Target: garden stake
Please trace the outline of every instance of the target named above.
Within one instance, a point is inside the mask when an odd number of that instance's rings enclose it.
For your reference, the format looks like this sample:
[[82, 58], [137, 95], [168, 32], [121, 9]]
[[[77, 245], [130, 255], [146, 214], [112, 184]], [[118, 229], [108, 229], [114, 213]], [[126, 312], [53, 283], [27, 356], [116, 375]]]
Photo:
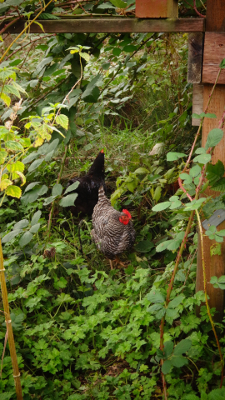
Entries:
[[10, 316], [9, 306], [8, 301], [8, 297], [5, 276], [4, 271], [5, 271], [3, 263], [3, 255], [1, 241], [0, 239], [0, 272], [1, 284], [3, 304], [5, 317], [6, 327], [7, 328], [9, 348], [12, 362], [13, 372], [13, 376], [15, 384], [16, 390], [17, 400], [23, 400], [22, 390], [21, 386], [20, 375], [18, 365], [15, 345], [12, 327], [12, 322]]

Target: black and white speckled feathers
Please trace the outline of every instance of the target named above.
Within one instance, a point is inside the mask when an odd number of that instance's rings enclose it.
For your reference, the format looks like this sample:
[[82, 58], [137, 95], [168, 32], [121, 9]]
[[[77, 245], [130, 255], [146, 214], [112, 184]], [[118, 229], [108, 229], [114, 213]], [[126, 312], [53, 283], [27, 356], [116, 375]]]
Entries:
[[135, 241], [135, 231], [132, 223], [130, 220], [125, 223], [120, 222], [121, 217], [123, 218], [127, 215], [123, 212], [119, 212], [112, 207], [110, 202], [105, 195], [103, 186], [100, 186], [98, 193], [98, 202], [95, 206], [92, 215], [93, 229], [91, 232], [92, 237], [98, 248], [101, 252], [105, 254], [108, 258], [112, 259], [116, 256], [131, 248]]

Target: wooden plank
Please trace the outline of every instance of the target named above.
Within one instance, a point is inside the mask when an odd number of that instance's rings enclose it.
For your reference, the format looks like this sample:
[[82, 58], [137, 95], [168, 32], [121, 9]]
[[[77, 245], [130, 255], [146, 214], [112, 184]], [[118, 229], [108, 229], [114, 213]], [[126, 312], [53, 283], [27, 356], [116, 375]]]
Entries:
[[[130, 32], [138, 33], [153, 32], [204, 32], [205, 21], [201, 18], [165, 19], [148, 19], [142, 20], [135, 18], [113, 18], [107, 17], [109, 18], [82, 18], [72, 19], [50, 20], [38, 20], [37, 22], [42, 25], [45, 32], [48, 33], [80, 33], [78, 32], [88, 33], [95, 32], [93, 33]], [[25, 28], [24, 21], [19, 21], [14, 25], [10, 26], [5, 32], [15, 33], [19, 33]], [[31, 24], [30, 33], [43, 33], [39, 25], [35, 24]], [[5, 26], [2, 23], [0, 30]]]
[[[205, 35], [204, 51], [203, 64], [202, 83], [214, 83], [216, 79], [219, 69], [219, 65], [221, 61], [225, 58], [225, 32], [206, 32]], [[225, 70], [222, 70], [219, 78], [218, 83], [225, 84]]]
[[136, 0], [136, 10], [135, 14], [137, 18], [177, 18], [178, 16], [178, 2], [175, 0]]
[[225, 31], [225, 7], [224, 0], [207, 0], [207, 5], [206, 26], [206, 30], [209, 31]]
[[200, 83], [201, 81], [202, 66], [203, 52], [203, 41], [204, 35], [201, 31], [197, 33], [190, 33], [188, 39], [188, 75], [187, 79], [189, 83]]
[[[207, 292], [210, 298], [209, 303], [211, 307], [215, 307], [218, 312], [215, 320], [221, 321], [224, 310], [224, 290], [216, 289], [209, 283], [212, 276], [220, 277], [221, 275], [225, 275], [225, 240], [222, 244], [221, 255], [210, 256], [210, 247], [216, 242], [211, 240], [206, 236], [204, 236], [204, 255], [206, 268]], [[222, 85], [218, 85], [215, 89], [208, 111], [210, 113], [214, 113], [217, 115], [217, 119], [206, 118], [203, 123], [202, 142], [202, 146], [205, 146], [208, 134], [212, 129], [218, 127], [221, 118], [225, 107], [225, 87]], [[225, 165], [225, 134], [219, 145], [215, 147], [212, 157], [212, 163], [214, 164], [220, 159]], [[202, 268], [201, 251], [199, 245], [198, 258], [197, 278], [196, 287], [196, 291], [203, 290], [203, 277]], [[203, 106], [205, 110], [212, 88], [212, 85], [204, 85], [203, 94]], [[207, 195], [215, 197], [219, 194], [214, 191], [207, 189]], [[225, 220], [217, 227], [217, 231], [225, 229]], [[223, 128], [223, 129], [225, 133], [225, 128]]]
[[[192, 113], [201, 114], [203, 111], [203, 85], [197, 84], [193, 84], [193, 90], [192, 109]], [[194, 118], [192, 118], [192, 126], [199, 126], [200, 124], [200, 119]]]

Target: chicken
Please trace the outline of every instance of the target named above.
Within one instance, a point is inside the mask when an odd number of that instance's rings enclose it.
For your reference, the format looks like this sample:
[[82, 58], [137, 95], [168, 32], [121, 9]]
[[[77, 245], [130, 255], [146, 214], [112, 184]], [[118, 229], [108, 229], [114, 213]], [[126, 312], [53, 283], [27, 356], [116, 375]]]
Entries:
[[[105, 195], [104, 189], [102, 185], [98, 192], [98, 201], [94, 209], [92, 217], [93, 227], [91, 234], [93, 240], [97, 246], [100, 251], [111, 260], [120, 254], [127, 250], [131, 249], [135, 241], [135, 231], [133, 225], [131, 221], [131, 214], [125, 209], [120, 212], [114, 209], [109, 201]], [[111, 270], [112, 268], [112, 262], [110, 261]]]
[[99, 187], [103, 185], [105, 189], [105, 185], [104, 178], [105, 180], [104, 163], [104, 150], [101, 150], [94, 161], [87, 174], [81, 177], [72, 179], [68, 182], [67, 187], [78, 181], [80, 185], [71, 193], [77, 193], [78, 195], [73, 205], [70, 209], [74, 216], [79, 216], [83, 217], [85, 215], [91, 216], [93, 212], [94, 207], [98, 201], [98, 191]]

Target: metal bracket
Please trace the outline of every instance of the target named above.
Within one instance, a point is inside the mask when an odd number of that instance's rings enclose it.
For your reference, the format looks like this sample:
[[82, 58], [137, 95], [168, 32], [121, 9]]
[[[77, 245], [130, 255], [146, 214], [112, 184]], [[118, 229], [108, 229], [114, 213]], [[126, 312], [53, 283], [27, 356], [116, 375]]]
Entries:
[[217, 227], [219, 225], [225, 220], [225, 210], [221, 209], [220, 210], [216, 210], [213, 214], [208, 220], [204, 220], [202, 223], [203, 228], [206, 230], [208, 230], [211, 225], [213, 225]]

